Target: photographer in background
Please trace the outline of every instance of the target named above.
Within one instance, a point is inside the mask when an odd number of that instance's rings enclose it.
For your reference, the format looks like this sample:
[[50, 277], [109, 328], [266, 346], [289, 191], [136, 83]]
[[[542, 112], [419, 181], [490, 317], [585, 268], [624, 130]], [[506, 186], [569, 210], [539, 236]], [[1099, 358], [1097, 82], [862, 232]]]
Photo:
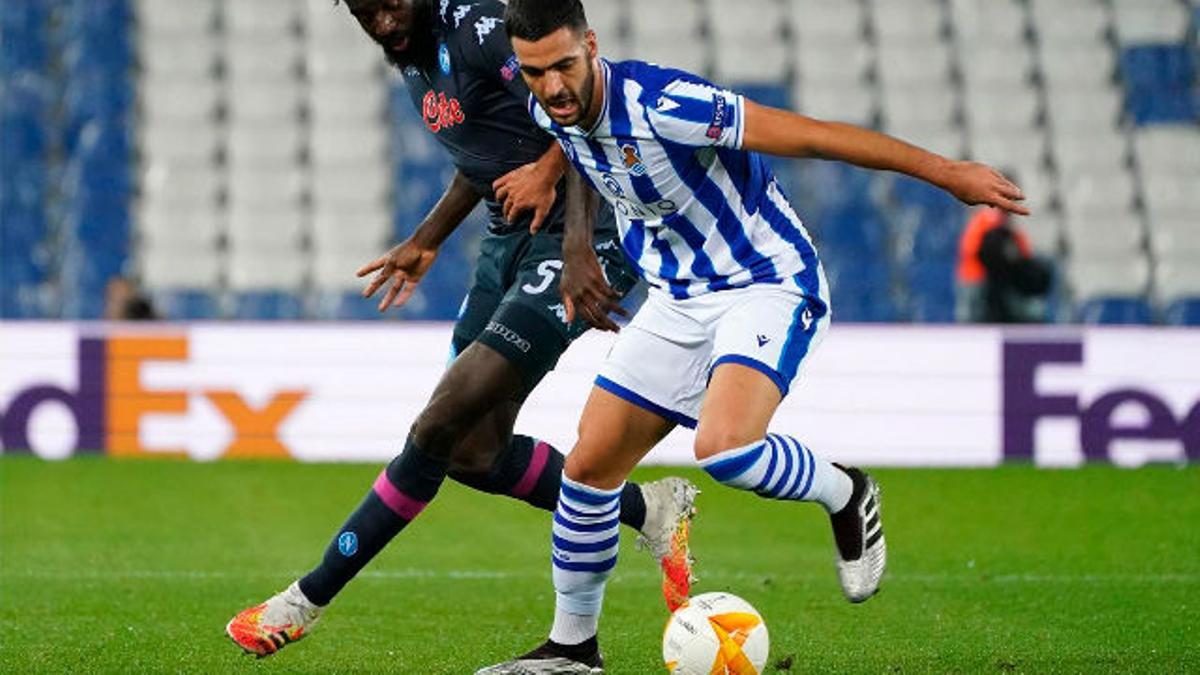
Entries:
[[1012, 221], [1010, 214], [996, 208], [985, 208], [975, 212], [967, 223], [960, 241], [957, 277], [956, 318], [961, 323], [989, 323], [993, 324], [1040, 323], [1045, 321], [1045, 300], [1052, 286], [1053, 272], [1049, 263], [1035, 257], [1027, 237]]

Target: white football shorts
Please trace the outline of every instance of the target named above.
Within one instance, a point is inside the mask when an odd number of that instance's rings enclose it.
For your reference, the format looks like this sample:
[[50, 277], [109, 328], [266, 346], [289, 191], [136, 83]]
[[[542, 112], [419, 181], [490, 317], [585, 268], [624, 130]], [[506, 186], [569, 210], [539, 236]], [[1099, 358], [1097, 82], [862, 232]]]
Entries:
[[784, 397], [828, 329], [829, 313], [826, 304], [785, 288], [758, 284], [681, 300], [653, 291], [629, 324], [623, 328], [600, 371], [595, 385], [684, 427], [695, 428], [709, 379], [714, 369], [724, 363], [735, 363], [757, 369], [772, 379]]

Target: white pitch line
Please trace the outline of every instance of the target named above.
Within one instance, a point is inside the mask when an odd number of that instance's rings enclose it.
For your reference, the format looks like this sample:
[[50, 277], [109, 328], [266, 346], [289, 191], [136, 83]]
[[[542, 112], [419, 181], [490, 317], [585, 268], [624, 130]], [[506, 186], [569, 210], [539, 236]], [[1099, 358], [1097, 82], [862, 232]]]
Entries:
[[[1174, 583], [1189, 584], [1200, 583], [1200, 574], [1173, 573], [1155, 574], [1000, 574], [990, 576], [981, 573], [967, 574], [888, 573], [886, 580], [893, 583], [1017, 584], [1104, 584], [1127, 583], [1160, 584]], [[175, 580], [264, 579], [298, 578], [303, 572], [294, 571], [290, 574], [249, 573], [228, 571], [174, 570], [57, 571], [37, 570], [13, 571], [0, 572], [0, 579], [49, 579], [85, 580], [152, 579]], [[549, 571], [532, 569], [522, 572], [473, 569], [445, 570], [408, 568], [392, 570], [365, 571], [358, 574], [359, 578], [390, 580], [417, 579], [484, 581], [515, 579], [550, 579]], [[723, 572], [710, 570], [702, 579], [710, 583], [728, 580], [759, 581], [770, 579], [773, 583], [820, 580], [831, 577], [823, 573], [776, 575], [744, 571]], [[647, 570], [616, 572], [617, 579], [641, 580], [658, 580], [659, 573]]]

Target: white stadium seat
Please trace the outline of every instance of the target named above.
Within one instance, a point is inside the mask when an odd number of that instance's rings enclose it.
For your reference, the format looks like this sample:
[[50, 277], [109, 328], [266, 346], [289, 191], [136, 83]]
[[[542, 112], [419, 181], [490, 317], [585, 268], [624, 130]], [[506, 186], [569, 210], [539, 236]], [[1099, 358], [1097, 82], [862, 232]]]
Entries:
[[951, 0], [951, 15], [959, 43], [964, 52], [995, 46], [1010, 48], [1019, 47], [1023, 41], [1026, 29], [1026, 14], [1024, 8], [1014, 0]]
[[298, 249], [289, 250], [273, 244], [261, 247], [231, 248], [228, 254], [227, 278], [231, 289], [237, 291], [275, 291], [296, 292], [302, 286], [309, 266], [308, 255]]
[[1150, 218], [1150, 234], [1151, 248], [1158, 262], [1175, 262], [1200, 270], [1200, 265], [1195, 264], [1200, 258], [1200, 213], [1192, 217], [1176, 218], [1166, 217]]
[[1197, 188], [1200, 183], [1196, 176], [1184, 174], [1158, 174], [1142, 172], [1142, 193], [1145, 206], [1152, 219], [1167, 218], [1187, 218], [1200, 223], [1200, 192]]
[[652, 2], [639, 2], [636, 11], [638, 20], [630, 22], [630, 28], [635, 44], [644, 46], [655, 40], [674, 39], [679, 42], [698, 42], [700, 29], [703, 22], [703, 13], [699, 4], [690, 0], [656, 0]]
[[303, 7], [295, 0], [231, 0], [224, 3], [225, 11], [225, 28], [229, 33], [256, 35], [267, 39], [292, 34], [300, 27], [303, 16]]
[[946, 43], [934, 42], [929, 44], [889, 43], [881, 44], [878, 53], [878, 71], [881, 81], [885, 87], [893, 87], [911, 85], [921, 86], [948, 80], [951, 74], [952, 66], [951, 54]]
[[623, 27], [626, 20], [627, 4], [626, 0], [602, 0], [585, 3], [585, 9], [589, 25], [596, 33], [601, 44], [609, 44], [622, 38]]
[[264, 80], [229, 81], [227, 104], [231, 118], [244, 120], [273, 121], [291, 120], [299, 116], [303, 91], [298, 81], [286, 79], [263, 79]]
[[390, 208], [390, 200], [393, 178], [391, 166], [384, 162], [365, 162], [361, 164], [345, 165], [325, 170], [319, 165], [313, 167], [310, 189], [314, 211], [335, 211], [345, 208], [361, 209], [367, 207], [382, 209]]
[[748, 41], [743, 39], [717, 40], [713, 54], [715, 58], [713, 78], [718, 84], [727, 85], [742, 83], [773, 84], [786, 80], [791, 69], [790, 56], [791, 51], [784, 40], [778, 36], [772, 39], [763, 38], [758, 41]]
[[1052, 126], [1060, 132], [1082, 134], [1094, 131], [1112, 131], [1118, 126], [1122, 112], [1122, 101], [1115, 88], [1106, 85], [1098, 87], [1060, 88], [1047, 88], [1047, 115]]
[[194, 36], [208, 32], [216, 26], [222, 3], [218, 0], [188, 0], [185, 11], [178, 3], [159, 0], [136, 0], [135, 11], [141, 35], [149, 35]]
[[368, 41], [348, 44], [336, 50], [322, 48], [321, 42], [309, 41], [305, 57], [306, 69], [312, 83], [337, 82], [344, 80], [363, 80], [377, 78], [386, 61], [381, 49]]
[[1020, 170], [1022, 176], [1031, 172], [1024, 167], [1037, 168], [1043, 164], [1046, 153], [1047, 144], [1045, 136], [1041, 133], [1019, 132], [995, 132], [983, 134], [971, 133], [971, 155], [973, 159], [999, 168], [1010, 167]]
[[1034, 129], [1039, 118], [1041, 107], [1035, 89], [1022, 84], [1006, 86], [1002, 85], [978, 86], [971, 84], [964, 89], [965, 96], [964, 105], [966, 116], [975, 132], [987, 133], [1025, 130], [1031, 133], [1037, 133]]
[[381, 121], [387, 106], [386, 92], [375, 79], [365, 80], [354, 78], [317, 82], [312, 83], [309, 88], [308, 108], [313, 124], [323, 126], [328, 124], [341, 125], [358, 122], [377, 123]]
[[301, 209], [297, 205], [276, 207], [265, 205], [245, 208], [235, 208], [230, 211], [227, 234], [230, 248], [260, 248], [269, 247], [272, 243], [283, 250], [301, 247], [308, 228], [306, 219]]
[[142, 116], [141, 120], [175, 120], [197, 122], [214, 120], [222, 98], [215, 80], [200, 78], [173, 77], [165, 75], [142, 78], [138, 88]]
[[221, 140], [215, 125], [207, 122], [192, 122], [184, 120], [154, 118], [154, 121], [147, 120], [140, 125], [139, 142], [143, 152], [150, 159], [167, 161], [173, 163], [198, 164], [216, 162], [221, 145]]
[[1022, 84], [1029, 81], [1033, 71], [1033, 56], [1031, 51], [1022, 45], [1001, 45], [985, 43], [981, 45], [964, 46], [959, 53], [964, 81], [968, 86], [983, 87], [999, 84], [1004, 85]]
[[1200, 266], [1196, 265], [1194, 260], [1178, 259], [1160, 262], [1156, 267], [1155, 274], [1155, 296], [1164, 304], [1169, 304], [1174, 301], [1183, 298], [1195, 298], [1200, 297]]
[[916, 123], [900, 125], [889, 123], [885, 131], [891, 135], [935, 153], [952, 158], [957, 158], [965, 155], [965, 144], [962, 132], [958, 129], [951, 126], [941, 126], [934, 124], [926, 124]]
[[862, 37], [866, 19], [862, 4], [843, 0], [790, 0], [790, 17], [792, 32], [802, 42], [858, 42]]
[[882, 88], [882, 107], [884, 116], [889, 127], [893, 126], [910, 128], [917, 126], [950, 126], [956, 117], [957, 107], [957, 97], [953, 88], [946, 84], [936, 84], [931, 83], [920, 86], [900, 85]]
[[301, 42], [291, 38], [273, 39], [263, 39], [258, 35], [240, 36], [229, 36], [224, 43], [226, 58], [226, 74], [229, 79], [237, 80], [290, 79], [298, 77], [299, 69], [302, 62]]
[[877, 112], [876, 102], [873, 92], [868, 88], [852, 84], [839, 86], [831, 83], [813, 82], [802, 80], [797, 90], [797, 100], [794, 107], [805, 115], [820, 119], [845, 122], [867, 126], [873, 125]]
[[881, 44], [897, 42], [918, 43], [927, 43], [939, 41], [943, 28], [942, 4], [937, 0], [869, 0], [868, 5], [871, 12], [875, 35]]
[[193, 35], [184, 34], [176, 35], [154, 32], [140, 37], [138, 61], [143, 73], [151, 77], [181, 77], [189, 79], [211, 78], [219, 61], [218, 41], [206, 32]]
[[1134, 151], [1140, 167], [1145, 171], [1160, 173], [1174, 172], [1195, 174], [1197, 188], [1200, 192], [1200, 130], [1194, 125], [1163, 125], [1145, 127], [1137, 130], [1134, 136]]
[[236, 167], [272, 167], [291, 168], [300, 161], [304, 130], [297, 121], [277, 122], [238, 122], [230, 125], [227, 147], [227, 156], [229, 164]]
[[313, 219], [312, 236], [315, 251], [318, 256], [327, 253], [353, 253], [359, 260], [360, 266], [369, 260], [380, 255], [395, 243], [391, 241], [392, 235], [392, 217], [389, 209], [381, 208], [372, 210], [362, 209], [315, 214]]
[[1052, 153], [1061, 176], [1066, 180], [1081, 173], [1124, 170], [1126, 164], [1126, 142], [1123, 136], [1113, 133], [1106, 133], [1079, 135], [1059, 133], [1052, 138]]
[[1140, 256], [1144, 246], [1145, 235], [1138, 217], [1134, 212], [1127, 210], [1105, 214], [1093, 214], [1089, 216], [1079, 217], [1069, 214], [1066, 220], [1066, 242], [1072, 257], [1079, 260], [1095, 259], [1100, 260], [1109, 260]]
[[1132, 45], [1146, 43], [1178, 43], [1184, 41], [1189, 31], [1189, 17], [1187, 8], [1176, 0], [1113, 0], [1114, 10], [1114, 27], [1118, 42], [1123, 45]]
[[801, 80], [808, 82], [817, 82], [848, 87], [864, 80], [874, 61], [874, 53], [869, 44], [858, 40], [832, 43], [809, 41], [800, 41], [797, 48], [797, 69]]
[[161, 246], [148, 242], [140, 250], [140, 264], [142, 281], [149, 288], [157, 290], [192, 289], [204, 289], [216, 287], [221, 277], [221, 258], [215, 248], [198, 248], [187, 244], [167, 243]]
[[1041, 44], [1092, 43], [1100, 43], [1109, 27], [1109, 13], [1105, 4], [1091, 0], [1031, 0], [1032, 25], [1039, 35]]
[[198, 250], [215, 250], [224, 229], [222, 213], [214, 202], [204, 206], [163, 208], [143, 198], [136, 210], [136, 217], [139, 229], [139, 242], [141, 246], [179, 250], [190, 248]]
[[1130, 211], [1134, 206], [1136, 194], [1134, 182], [1127, 171], [1100, 173], [1081, 173], [1072, 178], [1070, 182], [1063, 186], [1064, 206], [1069, 214], [1083, 218], [1087, 218], [1108, 213]]
[[1085, 85], [1102, 86], [1111, 86], [1114, 80], [1116, 61], [1114, 50], [1106, 44], [1100, 43], [1043, 43], [1039, 52], [1040, 67], [1047, 87], [1077, 89]]
[[330, 165], [353, 164], [368, 159], [383, 157], [390, 150], [390, 140], [386, 130], [379, 124], [354, 128], [336, 127], [328, 127], [313, 129], [310, 148], [310, 157], [314, 164]]
[[1071, 258], [1067, 266], [1067, 277], [1077, 301], [1100, 297], [1139, 297], [1145, 294], [1149, 284], [1150, 270], [1148, 261], [1141, 255], [1131, 256], [1121, 256], [1113, 259], [1093, 258]]
[[176, 209], [184, 210], [216, 208], [224, 187], [224, 176], [215, 164], [209, 162], [197, 164], [187, 163], [173, 163], [168, 160], [148, 159], [143, 165], [144, 169], [141, 180], [141, 196], [144, 205], [165, 210]]
[[703, 75], [707, 72], [710, 57], [707, 41], [689, 37], [671, 37], [655, 35], [640, 35], [634, 35], [630, 48], [635, 57], [644, 61]]
[[294, 165], [286, 165], [269, 168], [245, 167], [234, 167], [230, 175], [228, 188], [231, 207], [235, 210], [243, 206], [276, 205], [286, 206], [299, 203], [305, 192], [307, 185], [306, 176], [301, 167]]

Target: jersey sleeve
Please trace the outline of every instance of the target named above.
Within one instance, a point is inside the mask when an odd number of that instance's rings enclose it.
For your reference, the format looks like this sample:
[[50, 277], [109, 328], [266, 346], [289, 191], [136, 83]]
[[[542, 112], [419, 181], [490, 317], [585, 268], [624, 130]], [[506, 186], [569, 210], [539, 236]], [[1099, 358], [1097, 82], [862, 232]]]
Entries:
[[709, 84], [682, 80], [674, 80], [665, 85], [654, 100], [645, 101], [648, 120], [655, 133], [665, 140], [693, 147], [717, 146], [740, 150], [743, 141], [745, 99], [741, 95]]
[[492, 79], [522, 101], [526, 100], [530, 93], [521, 76], [519, 62], [511, 47], [503, 23], [504, 5], [497, 0], [464, 6], [471, 10], [462, 17], [451, 17], [450, 21], [459, 21], [456, 32], [463, 53], [473, 71], [483, 77]]

